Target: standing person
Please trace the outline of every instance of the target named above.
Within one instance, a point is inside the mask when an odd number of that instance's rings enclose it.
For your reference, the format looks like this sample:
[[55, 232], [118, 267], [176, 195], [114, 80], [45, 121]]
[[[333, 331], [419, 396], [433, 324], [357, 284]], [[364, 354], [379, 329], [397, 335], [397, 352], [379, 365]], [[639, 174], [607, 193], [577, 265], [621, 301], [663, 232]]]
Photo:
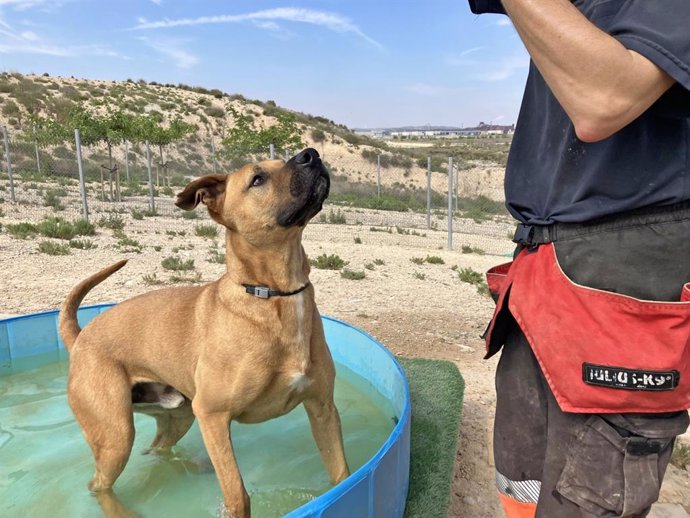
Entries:
[[489, 276], [499, 303], [486, 335], [488, 357], [503, 349], [496, 374], [497, 402], [494, 433], [496, 478], [500, 499], [509, 518], [644, 517], [656, 499], [677, 435], [687, 430], [690, 404], [690, 204], [690, 0], [468, 0], [473, 13], [507, 13], [531, 56], [530, 70], [506, 170], [505, 187], [507, 209], [520, 222], [514, 239], [519, 244], [512, 265]]

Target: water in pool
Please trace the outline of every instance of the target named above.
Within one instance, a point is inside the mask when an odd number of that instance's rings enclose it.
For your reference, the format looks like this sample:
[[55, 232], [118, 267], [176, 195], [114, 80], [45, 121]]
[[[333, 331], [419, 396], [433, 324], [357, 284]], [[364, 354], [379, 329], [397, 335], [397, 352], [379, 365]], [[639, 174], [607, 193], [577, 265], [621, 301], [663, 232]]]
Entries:
[[[41, 518], [102, 516], [96, 499], [89, 495], [86, 485], [93, 472], [93, 457], [67, 404], [66, 391], [67, 361], [45, 363], [35, 368], [41, 359], [32, 359], [29, 365], [16, 364], [0, 369], [0, 517]], [[281, 516], [329, 489], [331, 485], [310, 431], [305, 411], [301, 405], [287, 415], [261, 424], [249, 425], [232, 424], [233, 441], [240, 469], [251, 498], [253, 518], [272, 518]], [[115, 492], [125, 506], [143, 518], [172, 517], [218, 517], [222, 499], [215, 475], [196, 424], [167, 457], [141, 454], [150, 443], [155, 433], [155, 420], [147, 416], [135, 414], [136, 438], [129, 462], [115, 485]], [[364, 380], [342, 366], [337, 366], [335, 400], [341, 416], [346, 454], [352, 472], [363, 464], [382, 446], [394, 427], [395, 416], [386, 401]]]

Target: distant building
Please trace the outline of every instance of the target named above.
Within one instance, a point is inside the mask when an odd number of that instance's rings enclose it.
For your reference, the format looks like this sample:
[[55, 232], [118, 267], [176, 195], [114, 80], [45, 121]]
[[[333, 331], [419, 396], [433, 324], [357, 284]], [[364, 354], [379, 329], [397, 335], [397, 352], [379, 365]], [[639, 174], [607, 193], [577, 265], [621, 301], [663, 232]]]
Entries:
[[514, 126], [487, 124], [481, 121], [478, 126], [468, 128], [446, 127], [435, 127], [431, 126], [421, 127], [414, 127], [374, 129], [359, 129], [353, 130], [358, 134], [380, 139], [392, 139], [407, 140], [447, 138], [452, 139], [474, 137], [508, 136], [514, 134]]

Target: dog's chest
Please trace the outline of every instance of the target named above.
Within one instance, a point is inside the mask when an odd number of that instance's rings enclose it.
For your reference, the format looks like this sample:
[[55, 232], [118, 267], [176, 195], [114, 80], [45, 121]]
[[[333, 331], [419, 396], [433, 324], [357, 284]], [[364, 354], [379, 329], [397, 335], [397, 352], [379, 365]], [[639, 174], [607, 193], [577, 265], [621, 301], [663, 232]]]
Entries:
[[307, 375], [306, 373], [297, 371], [291, 374], [289, 379], [288, 386], [290, 390], [299, 394], [303, 392], [311, 385], [312, 381]]

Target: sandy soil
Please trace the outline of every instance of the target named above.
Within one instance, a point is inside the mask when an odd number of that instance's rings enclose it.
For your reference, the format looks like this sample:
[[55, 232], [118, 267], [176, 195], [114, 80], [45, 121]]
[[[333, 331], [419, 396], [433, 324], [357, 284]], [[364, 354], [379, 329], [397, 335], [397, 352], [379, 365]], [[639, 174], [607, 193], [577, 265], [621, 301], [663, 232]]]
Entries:
[[[346, 280], [336, 271], [314, 269], [311, 275], [321, 312], [348, 321], [372, 334], [398, 355], [447, 359], [456, 363], [466, 380], [464, 416], [460, 430], [449, 518], [490, 518], [502, 516], [493, 487], [493, 472], [489, 452], [489, 439], [494, 401], [493, 376], [496, 360], [482, 361], [482, 342], [479, 337], [493, 309], [492, 300], [477, 293], [476, 287], [460, 280], [456, 269], [469, 268], [481, 272], [507, 259], [498, 255], [478, 255], [444, 250], [446, 232], [429, 230], [427, 237], [371, 232], [368, 225], [353, 226], [314, 224], [306, 229], [305, 247], [309, 255], [336, 254], [349, 263], [348, 268], [367, 273], [363, 280]], [[131, 258], [127, 267], [98, 287], [87, 298], [86, 303], [118, 301], [155, 288], [145, 283], [144, 276], [153, 276], [169, 284], [172, 273], [162, 269], [161, 259], [174, 255], [193, 260], [202, 282], [215, 279], [223, 273], [225, 265], [208, 262], [212, 240], [194, 236], [194, 227], [200, 222], [176, 219], [155, 218], [128, 222], [124, 232], [144, 245], [142, 253], [122, 253], [111, 231], [100, 228], [97, 236], [90, 238], [98, 247], [91, 250], [73, 250], [69, 256], [49, 256], [37, 251], [39, 239], [20, 240], [10, 237], [4, 229], [0, 234], [0, 284], [3, 288], [0, 313], [20, 314], [56, 308], [76, 281], [123, 257]], [[673, 468], [664, 486], [662, 501], [681, 504], [690, 510], [690, 473]], [[495, 246], [485, 237], [459, 235], [456, 240], [456, 251], [464, 241], [490, 249], [506, 249], [506, 245]], [[414, 264], [411, 259], [440, 256], [445, 264]], [[4, 225], [11, 221], [12, 213], [2, 219]]]

